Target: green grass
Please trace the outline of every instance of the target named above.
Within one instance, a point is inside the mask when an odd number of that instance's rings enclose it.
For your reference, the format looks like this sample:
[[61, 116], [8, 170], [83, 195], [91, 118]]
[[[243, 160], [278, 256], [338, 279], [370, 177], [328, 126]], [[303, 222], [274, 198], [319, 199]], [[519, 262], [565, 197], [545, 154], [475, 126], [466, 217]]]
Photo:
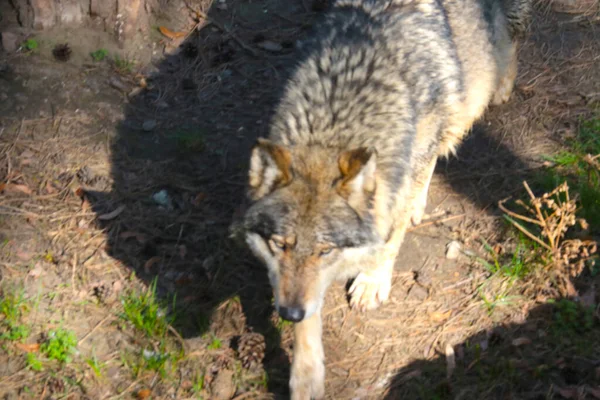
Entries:
[[186, 151], [199, 152], [205, 150], [206, 146], [205, 135], [202, 131], [177, 131], [172, 136], [176, 143], [178, 147], [182, 150]]
[[35, 50], [38, 49], [39, 45], [39, 44], [35, 39], [31, 39], [31, 38], [23, 42], [22, 45], [23, 49], [30, 52]]
[[0, 340], [18, 341], [27, 338], [30, 333], [29, 327], [21, 322], [21, 320], [24, 314], [29, 311], [29, 306], [27, 301], [24, 296], [22, 291], [4, 291], [3, 296], [0, 300], [0, 312], [3, 316], [3, 318], [0, 322]]
[[[554, 155], [544, 157], [555, 165], [538, 176], [535, 183], [543, 189], [548, 190], [557, 186], [566, 180], [572, 192], [579, 196], [580, 209], [577, 216], [584, 218], [590, 225], [591, 230], [595, 233], [600, 233], [600, 171], [586, 160], [587, 155], [595, 156], [600, 154], [600, 116], [582, 122], [577, 136], [566, 143], [569, 148]], [[600, 162], [600, 157], [595, 161]]]
[[222, 347], [222, 343], [220, 339], [214, 336], [212, 340], [207, 347], [208, 350], [216, 350], [221, 348]]
[[523, 243], [519, 243], [512, 256], [501, 258], [488, 243], [484, 243], [484, 247], [488, 252], [491, 258], [491, 262], [481, 259], [478, 260], [490, 274], [499, 275], [508, 278], [512, 281], [524, 278], [530, 273], [526, 260], [524, 258], [525, 245]]
[[194, 394], [198, 395], [204, 388], [204, 381], [205, 375], [203, 374], [198, 374], [194, 380], [192, 390]]
[[122, 299], [123, 310], [121, 318], [131, 323], [137, 329], [145, 334], [148, 338], [163, 338], [166, 334], [170, 325], [174, 320], [174, 316], [168, 317], [166, 313], [166, 306], [156, 299], [156, 279], [145, 292], [141, 292], [129, 291]]
[[135, 62], [126, 58], [122, 58], [118, 55], [115, 55], [113, 61], [115, 67], [119, 72], [124, 73], [132, 73], [135, 65]]
[[93, 59], [94, 61], [99, 62], [104, 60], [108, 55], [108, 50], [102, 48], [90, 53], [90, 55]]
[[51, 360], [56, 360], [62, 363], [68, 363], [72, 360], [72, 356], [76, 353], [78, 342], [76, 336], [72, 331], [61, 328], [48, 332], [48, 338], [40, 347], [41, 352], [46, 355], [47, 358]]
[[94, 352], [92, 355], [93, 356], [86, 359], [86, 362], [90, 368], [91, 368], [95, 375], [95, 376], [99, 378], [102, 377], [102, 371], [106, 365], [106, 363], [103, 363], [99, 361]]
[[43, 366], [41, 362], [36, 354], [32, 352], [26, 354], [26, 367], [31, 370], [34, 371], [39, 372], [43, 370]]
[[584, 333], [593, 329], [596, 323], [594, 314], [595, 310], [594, 306], [586, 307], [576, 302], [566, 299], [561, 299], [557, 301], [552, 300], [548, 302], [554, 305], [552, 329], [554, 333], [558, 335], [571, 335]]

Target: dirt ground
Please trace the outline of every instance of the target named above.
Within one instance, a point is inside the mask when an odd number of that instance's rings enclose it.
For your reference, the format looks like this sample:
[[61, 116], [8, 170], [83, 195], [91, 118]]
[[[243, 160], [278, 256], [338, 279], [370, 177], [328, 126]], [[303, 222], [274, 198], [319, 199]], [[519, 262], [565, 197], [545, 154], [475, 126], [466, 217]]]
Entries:
[[[118, 53], [93, 29], [38, 34], [39, 50], [0, 55], [0, 179], [4, 184], [0, 200], [0, 284], [4, 293], [17, 286], [32, 303], [24, 320], [32, 328], [24, 346], [5, 341], [0, 350], [0, 393], [5, 399], [212, 398], [286, 398], [292, 340], [290, 326], [278, 320], [271, 305], [271, 292], [263, 268], [229, 237], [229, 226], [242, 201], [248, 152], [256, 137], [263, 135], [286, 78], [286, 65], [293, 61], [292, 48], [319, 11], [306, 2], [224, 0], [206, 8], [195, 33], [173, 41], [158, 35], [140, 47], [140, 55], [121, 55], [121, 62], [94, 61], [86, 55], [102, 46]], [[490, 275], [470, 257], [445, 258], [448, 243], [458, 241], [467, 254], [486, 255], [481, 242], [510, 247], [516, 243], [496, 204], [500, 199], [523, 196], [522, 181], [533, 177], [545, 166], [543, 157], [562, 148], [566, 139], [574, 136], [580, 121], [592, 115], [600, 99], [600, 28], [598, 14], [560, 14], [541, 1], [537, 6], [530, 36], [520, 49], [520, 71], [515, 92], [509, 104], [490, 109], [460, 149], [458, 156], [438, 163], [429, 197], [428, 220], [410, 231], [398, 260], [390, 302], [365, 315], [349, 310], [344, 284], [337, 284], [329, 291], [323, 316], [328, 399], [474, 399], [600, 398], [600, 328], [583, 336], [581, 355], [547, 335], [549, 310], [538, 300], [520, 296], [487, 309], [477, 290]], [[171, 349], [184, 350], [169, 372], [133, 369], [132, 355], [160, 346], [122, 320], [123, 295], [147, 288], [156, 278], [156, 294], [176, 316], [168, 333]], [[77, 352], [69, 363], [58, 365], [49, 362], [41, 372], [28, 368], [25, 355], [46, 339], [49, 329], [71, 329], [78, 339]], [[251, 331], [265, 336], [265, 359], [256, 371], [239, 370], [239, 336]], [[68, 40], [74, 53], [70, 61], [60, 62], [51, 57], [52, 45]], [[590, 291], [600, 280], [586, 275], [579, 281], [598, 305], [598, 295]], [[452, 378], [448, 376], [448, 347], [455, 349], [458, 365]], [[105, 368], [97, 375], [88, 361], [93, 355]], [[152, 58], [152, 63], [132, 62]]]

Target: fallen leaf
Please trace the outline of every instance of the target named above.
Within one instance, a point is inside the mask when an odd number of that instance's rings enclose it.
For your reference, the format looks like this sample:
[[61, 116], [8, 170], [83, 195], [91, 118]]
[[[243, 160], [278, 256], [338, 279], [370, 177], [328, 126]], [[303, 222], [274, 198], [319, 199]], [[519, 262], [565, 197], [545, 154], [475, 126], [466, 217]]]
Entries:
[[183, 286], [188, 285], [192, 283], [192, 279], [188, 276], [186, 276], [184, 275], [176, 280], [175, 283], [179, 286]]
[[187, 33], [183, 32], [175, 32], [163, 26], [159, 26], [159, 31], [166, 37], [172, 40], [178, 38], [185, 37]]
[[5, 184], [4, 188], [3, 190], [10, 193], [22, 193], [27, 195], [31, 195], [32, 193], [31, 189], [26, 185], [22, 184]]
[[580, 301], [583, 306], [587, 307], [591, 307], [595, 306], [596, 302], [595, 300], [596, 294], [595, 287], [591, 286], [585, 293], [580, 296]]
[[418, 369], [409, 372], [401, 376], [398, 380], [398, 384], [403, 384], [414, 378], [419, 378], [422, 374], [422, 370]]
[[196, 207], [198, 207], [203, 201], [206, 197], [206, 193], [201, 192], [197, 194], [192, 201], [192, 205]]
[[109, 213], [103, 214], [98, 216], [98, 219], [103, 220], [111, 220], [115, 218], [119, 215], [124, 211], [126, 207], [125, 205], [121, 205], [113, 211]]
[[33, 269], [28, 272], [28, 276], [35, 278], [39, 277], [44, 271], [43, 266], [42, 268], [41, 263], [38, 262]]
[[512, 341], [512, 345], [516, 347], [527, 345], [531, 344], [532, 342], [529, 338], [525, 337], [519, 337], [521, 338], [517, 338]]
[[15, 253], [16, 257], [23, 261], [29, 261], [33, 257], [33, 253], [22, 250], [17, 250]]
[[53, 194], [57, 193], [57, 189], [48, 181], [46, 181], [45, 190], [47, 194]]
[[446, 361], [447, 367], [447, 379], [450, 379], [456, 366], [456, 359], [454, 349], [452, 345], [448, 344], [447, 343], [445, 350]]
[[282, 50], [283, 48], [281, 44], [272, 41], [266, 40], [255, 44], [259, 47], [265, 50], [273, 52], [278, 52]]
[[161, 261], [161, 257], [159, 256], [154, 256], [146, 261], [144, 265], [144, 269], [145, 273], [151, 273], [151, 269], [153, 265]]
[[35, 352], [39, 351], [40, 347], [40, 344], [38, 343], [27, 344], [21, 343], [17, 343], [16, 346], [19, 349], [28, 353]]
[[144, 400], [150, 397], [151, 394], [151, 390], [147, 389], [142, 389], [137, 392], [136, 396], [138, 400]]
[[179, 255], [181, 259], [185, 259], [187, 252], [187, 247], [184, 245], [180, 245], [178, 248]]
[[6, 186], [6, 184], [4, 183], [0, 183], [0, 192], [3, 192]]
[[600, 387], [594, 387], [596, 388], [590, 387], [587, 388], [588, 393], [589, 393], [596, 399], [600, 399]]
[[75, 195], [82, 199], [84, 199], [85, 195], [85, 190], [82, 188], [80, 187], [76, 189], [74, 193], [75, 193]]
[[137, 243], [143, 244], [147, 241], [147, 237], [145, 234], [137, 232], [131, 231], [125, 231], [127, 232], [122, 232], [120, 235], [121, 238], [125, 240], [133, 237], [134, 238], [139, 242]]
[[117, 294], [120, 293], [123, 288], [123, 284], [122, 280], [118, 280], [114, 282], [113, 282], [112, 286], [113, 290], [113, 293]]
[[555, 386], [556, 390], [563, 398], [568, 399], [577, 398], [578, 394], [578, 390], [574, 387], [562, 388], [558, 386]]
[[446, 320], [451, 316], [452, 310], [449, 310], [445, 312], [440, 312], [436, 311], [436, 312], [429, 313], [429, 316], [432, 321], [438, 323], [442, 322]]

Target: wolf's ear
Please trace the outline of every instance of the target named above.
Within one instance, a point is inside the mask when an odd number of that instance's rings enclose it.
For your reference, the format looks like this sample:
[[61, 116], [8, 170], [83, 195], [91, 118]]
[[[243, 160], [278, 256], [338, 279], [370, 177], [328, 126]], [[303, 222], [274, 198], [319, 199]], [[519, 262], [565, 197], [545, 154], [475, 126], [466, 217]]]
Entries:
[[358, 195], [370, 195], [375, 191], [376, 153], [373, 148], [363, 148], [347, 151], [341, 154], [338, 161], [339, 167], [342, 177], [338, 187], [342, 195], [347, 198]]
[[249, 179], [249, 195], [252, 200], [257, 200], [273, 191], [275, 188], [283, 186], [287, 184], [292, 180], [291, 161], [291, 155], [289, 151], [283, 147], [265, 139], [259, 138], [252, 151], [250, 162]]

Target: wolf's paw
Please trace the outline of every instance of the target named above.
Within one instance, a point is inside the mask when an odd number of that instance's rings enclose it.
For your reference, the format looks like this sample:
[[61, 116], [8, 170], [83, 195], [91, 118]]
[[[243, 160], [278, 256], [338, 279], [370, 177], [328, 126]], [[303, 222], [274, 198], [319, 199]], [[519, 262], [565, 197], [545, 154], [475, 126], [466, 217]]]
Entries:
[[290, 381], [291, 400], [322, 400], [325, 396], [325, 372], [324, 365], [322, 360], [312, 360], [309, 359], [298, 362], [294, 362], [292, 369], [292, 375]]
[[425, 215], [425, 208], [424, 207], [413, 210], [413, 213], [411, 217], [411, 222], [413, 226], [415, 226], [419, 225], [422, 221]]
[[351, 297], [350, 302], [350, 306], [355, 309], [362, 311], [375, 309], [389, 298], [391, 287], [391, 271], [381, 269], [369, 274], [361, 273], [357, 276], [350, 288], [349, 293]]
[[508, 102], [510, 98], [513, 91], [514, 80], [506, 78], [503, 78], [499, 86], [493, 96], [491, 101], [492, 105], [500, 105]]

